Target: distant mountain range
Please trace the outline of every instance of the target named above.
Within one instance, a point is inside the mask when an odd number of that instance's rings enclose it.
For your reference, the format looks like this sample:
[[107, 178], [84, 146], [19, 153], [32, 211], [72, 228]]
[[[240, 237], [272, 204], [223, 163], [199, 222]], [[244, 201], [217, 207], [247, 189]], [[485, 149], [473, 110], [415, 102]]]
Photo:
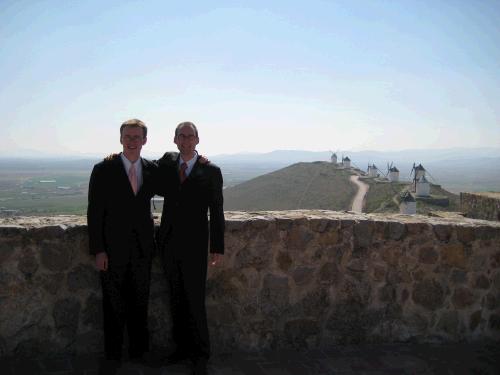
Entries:
[[[461, 191], [500, 191], [500, 148], [452, 148], [450, 149], [419, 149], [396, 151], [336, 151], [339, 162], [342, 156], [349, 156], [354, 166], [366, 171], [368, 164], [375, 164], [383, 175], [387, 172], [387, 165], [391, 163], [399, 169], [401, 179], [408, 179], [414, 162], [425, 167], [432, 182], [439, 184], [449, 190], [457, 193]], [[227, 186], [231, 186], [272, 171], [300, 162], [329, 161], [331, 156], [331, 151], [279, 150], [267, 153], [247, 153], [208, 155], [211, 161], [221, 166]], [[96, 162], [102, 159], [103, 155], [86, 154], [58, 155], [37, 152], [32, 150], [26, 150], [13, 154], [0, 154], [0, 166], [3, 170], [16, 168], [30, 165], [37, 169], [43, 165], [38, 160], [50, 161], [48, 168], [54, 166], [71, 168], [75, 166], [89, 169]], [[159, 157], [160, 153], [145, 153], [145, 157], [155, 159]]]
[[[385, 165], [387, 162], [402, 163], [423, 163], [447, 160], [467, 160], [481, 158], [500, 158], [500, 148], [453, 148], [449, 149], [414, 149], [395, 151], [334, 151], [337, 155], [339, 162], [342, 156], [349, 156], [350, 160], [357, 161], [361, 165], [372, 163], [377, 163]], [[211, 156], [214, 160], [229, 162], [227, 161], [240, 162], [251, 162], [256, 161], [289, 163], [319, 161], [329, 161], [333, 151], [315, 151], [293, 150], [277, 150], [267, 153], [249, 153], [223, 154]]]
[[[439, 160], [454, 160], [484, 158], [500, 158], [500, 148], [484, 147], [486, 148], [459, 148], [437, 149], [412, 149], [393, 151], [386, 151], [364, 150], [363, 151], [335, 150], [339, 159], [344, 155], [361, 161], [385, 163], [392, 161], [396, 163], [401, 162], [411, 162], [416, 161], [423, 162], [427, 162]], [[243, 153], [208, 155], [215, 160], [241, 162], [263, 161], [268, 162], [283, 162], [292, 163], [299, 162], [322, 161], [330, 160], [332, 151], [280, 150], [264, 153], [247, 152]], [[0, 158], [33, 159], [33, 158], [56, 159], [99, 159], [105, 155], [102, 153], [80, 153], [62, 152], [54, 153], [29, 149], [21, 149], [16, 151], [0, 151]], [[146, 157], [157, 158], [163, 154], [163, 152], [148, 152], [147, 150], [143, 153]]]

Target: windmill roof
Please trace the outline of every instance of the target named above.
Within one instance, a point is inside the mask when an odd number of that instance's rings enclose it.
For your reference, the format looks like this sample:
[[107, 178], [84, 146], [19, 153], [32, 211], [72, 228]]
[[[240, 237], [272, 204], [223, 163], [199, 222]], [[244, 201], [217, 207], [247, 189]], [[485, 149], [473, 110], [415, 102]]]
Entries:
[[346, 156], [343, 160], [346, 161], [350, 161], [349, 157]]
[[393, 167], [388, 170], [391, 172], [399, 172], [399, 170], [395, 167]]
[[425, 168], [420, 164], [414, 168], [417, 170], [424, 170], [425, 172]]

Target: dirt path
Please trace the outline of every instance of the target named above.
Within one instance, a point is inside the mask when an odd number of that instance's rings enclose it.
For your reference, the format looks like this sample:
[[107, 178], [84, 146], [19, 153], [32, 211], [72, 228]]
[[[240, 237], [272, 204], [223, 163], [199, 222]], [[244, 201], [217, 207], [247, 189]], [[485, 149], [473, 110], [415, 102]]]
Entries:
[[350, 177], [351, 181], [358, 186], [358, 191], [353, 200], [351, 210], [354, 212], [362, 212], [363, 204], [365, 196], [369, 189], [369, 185], [364, 183], [364, 182], [359, 181], [359, 176], [355, 175], [354, 175]]

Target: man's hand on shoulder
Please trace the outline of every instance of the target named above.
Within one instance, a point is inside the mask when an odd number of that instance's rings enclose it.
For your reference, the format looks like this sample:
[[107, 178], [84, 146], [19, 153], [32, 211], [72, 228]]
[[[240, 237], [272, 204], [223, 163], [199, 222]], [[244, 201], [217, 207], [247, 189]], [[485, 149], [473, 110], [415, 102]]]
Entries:
[[210, 161], [206, 156], [202, 155], [200, 155], [200, 157], [198, 161], [201, 163], [199, 164], [206, 164], [210, 163]]
[[109, 161], [114, 159], [115, 158], [119, 156], [119, 154], [117, 153], [114, 153], [110, 154], [104, 158], [105, 161]]
[[100, 271], [106, 271], [108, 268], [108, 257], [106, 252], [101, 252], [96, 254], [96, 268]]

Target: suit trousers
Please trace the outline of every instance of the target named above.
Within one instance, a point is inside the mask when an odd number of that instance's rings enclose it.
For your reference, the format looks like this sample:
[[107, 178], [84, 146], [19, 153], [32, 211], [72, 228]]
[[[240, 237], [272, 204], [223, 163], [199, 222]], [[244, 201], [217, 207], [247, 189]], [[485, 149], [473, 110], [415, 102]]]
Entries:
[[207, 268], [207, 256], [189, 257], [177, 255], [169, 251], [163, 253], [162, 260], [164, 269], [169, 288], [174, 341], [177, 347], [177, 351], [186, 355], [193, 359], [208, 359], [210, 355], [210, 346], [207, 322], [205, 299]]
[[138, 257], [130, 260], [127, 264], [117, 265], [110, 262], [108, 271], [100, 271], [103, 296], [103, 322], [106, 359], [121, 359], [124, 330], [126, 325], [129, 342], [129, 357], [134, 358], [139, 357], [149, 350], [149, 333], [147, 325], [151, 267], [151, 260], [147, 257]]

